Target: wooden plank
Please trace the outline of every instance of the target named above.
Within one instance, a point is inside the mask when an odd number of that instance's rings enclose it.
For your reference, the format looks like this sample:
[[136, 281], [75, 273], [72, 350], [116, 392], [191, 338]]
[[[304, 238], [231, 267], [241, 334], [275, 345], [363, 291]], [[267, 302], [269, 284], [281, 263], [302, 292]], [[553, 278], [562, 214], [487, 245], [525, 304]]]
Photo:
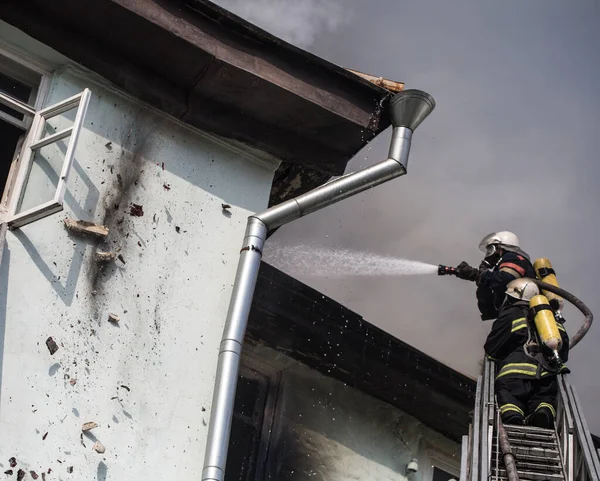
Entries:
[[351, 69], [346, 69], [350, 72], [360, 77], [365, 79], [370, 82], [392, 92], [396, 93], [400, 92], [404, 90], [404, 83], [387, 79], [369, 74], [361, 72]]
[[86, 237], [103, 240], [109, 235], [109, 229], [105, 226], [86, 221], [78, 220], [68, 218], [64, 220], [65, 228], [72, 234], [81, 237]]

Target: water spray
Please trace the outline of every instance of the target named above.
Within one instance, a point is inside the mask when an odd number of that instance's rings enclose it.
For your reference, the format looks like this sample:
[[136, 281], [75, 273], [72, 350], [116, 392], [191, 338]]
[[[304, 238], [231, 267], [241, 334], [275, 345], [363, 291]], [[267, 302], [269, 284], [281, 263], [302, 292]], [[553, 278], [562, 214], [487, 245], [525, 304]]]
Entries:
[[376, 276], [402, 276], [435, 275], [438, 271], [437, 265], [397, 257], [380, 255], [376, 253], [310, 245], [281, 245], [276, 242], [269, 245], [263, 258], [272, 265], [295, 276], [312, 277], [342, 278]]

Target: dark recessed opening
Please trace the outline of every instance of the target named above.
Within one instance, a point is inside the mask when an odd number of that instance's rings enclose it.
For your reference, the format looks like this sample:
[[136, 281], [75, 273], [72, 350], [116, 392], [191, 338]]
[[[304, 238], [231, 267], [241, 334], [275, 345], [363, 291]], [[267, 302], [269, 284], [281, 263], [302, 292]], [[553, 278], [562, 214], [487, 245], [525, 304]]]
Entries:
[[0, 119], [0, 197], [6, 185], [11, 166], [20, 137], [24, 134], [23, 130], [8, 123]]
[[432, 481], [444, 481], [455, 480], [456, 478], [455, 476], [435, 466], [434, 465], [433, 476]]
[[[0, 72], [0, 92], [4, 93], [13, 98], [20, 100], [25, 103], [28, 103], [32, 92], [32, 88]], [[5, 105], [0, 103], [0, 110], [19, 120], [23, 120], [24, 115]]]
[[[25, 115], [4, 104], [0, 103], [0, 195], [5, 189], [12, 163], [21, 137], [25, 135]], [[30, 105], [37, 92], [37, 87], [40, 79], [40, 75], [27, 69], [9, 58], [0, 56], [0, 92], [12, 98]]]

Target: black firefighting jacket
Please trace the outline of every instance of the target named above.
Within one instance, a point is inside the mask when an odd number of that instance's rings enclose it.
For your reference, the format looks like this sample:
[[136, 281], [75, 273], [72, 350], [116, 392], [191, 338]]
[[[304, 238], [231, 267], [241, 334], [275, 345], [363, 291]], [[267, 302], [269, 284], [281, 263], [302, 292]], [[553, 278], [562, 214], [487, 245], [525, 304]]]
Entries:
[[523, 255], [518, 254], [514, 252], [506, 252], [492, 269], [482, 272], [477, 282], [477, 290], [476, 294], [479, 308], [482, 320], [488, 320], [496, 318], [505, 296], [505, 292], [508, 284], [515, 279], [525, 277], [535, 279], [536, 277], [535, 271], [530, 261]]
[[[528, 340], [535, 327], [530, 317], [528, 303], [523, 301], [519, 301], [503, 309], [498, 317], [494, 322], [484, 345], [486, 355], [495, 361], [497, 369], [496, 379], [505, 378], [541, 378], [557, 374], [543, 368], [540, 363], [526, 354], [523, 347]], [[569, 349], [569, 338], [564, 326], [564, 318], [560, 318], [557, 323], [562, 340], [562, 345], [559, 355], [562, 361], [566, 363], [568, 359]], [[570, 372], [564, 363], [558, 372], [563, 373]]]

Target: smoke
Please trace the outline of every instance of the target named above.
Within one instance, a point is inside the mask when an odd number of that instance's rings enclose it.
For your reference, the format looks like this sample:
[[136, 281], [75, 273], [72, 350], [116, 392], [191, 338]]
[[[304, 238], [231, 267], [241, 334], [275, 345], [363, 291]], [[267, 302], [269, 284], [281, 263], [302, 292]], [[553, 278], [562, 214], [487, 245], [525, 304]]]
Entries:
[[[575, 6], [556, 0], [543, 2], [493, 2], [425, 0], [417, 2], [342, 0], [300, 0], [294, 3], [272, 0], [221, 0], [221, 4], [265, 29], [340, 65], [406, 82], [407, 88], [421, 88], [436, 97], [437, 108], [414, 135], [408, 175], [281, 228], [267, 244], [265, 254], [274, 242], [286, 245], [306, 244], [333, 249], [345, 249], [451, 265], [465, 260], [477, 266], [481, 259], [477, 245], [483, 236], [495, 230], [513, 230], [521, 239], [524, 249], [533, 257], [550, 257], [563, 287], [582, 299], [597, 314], [600, 310], [595, 274], [600, 268], [597, 245], [600, 165], [597, 160], [597, 127], [600, 123], [600, 100], [594, 80], [600, 73], [600, 31], [596, 25], [600, 7], [595, 2], [580, 2]], [[355, 311], [369, 321], [450, 366], [469, 375], [477, 375], [489, 324], [480, 321], [473, 284], [450, 277], [425, 276], [375, 277], [313, 277], [303, 274], [300, 260], [284, 270]], [[595, 370], [600, 360], [600, 329], [597, 325], [570, 355], [569, 366], [591, 430], [600, 433], [600, 413], [596, 407], [600, 389]], [[351, 161], [349, 171], [369, 165], [386, 158], [390, 134], [385, 132]], [[583, 321], [578, 312], [566, 312], [568, 333], [574, 334]]]
[[216, 3], [237, 15], [283, 39], [297, 46], [304, 48], [310, 47], [321, 33], [335, 31], [350, 20], [351, 14], [346, 3], [342, 0], [217, 0]]

